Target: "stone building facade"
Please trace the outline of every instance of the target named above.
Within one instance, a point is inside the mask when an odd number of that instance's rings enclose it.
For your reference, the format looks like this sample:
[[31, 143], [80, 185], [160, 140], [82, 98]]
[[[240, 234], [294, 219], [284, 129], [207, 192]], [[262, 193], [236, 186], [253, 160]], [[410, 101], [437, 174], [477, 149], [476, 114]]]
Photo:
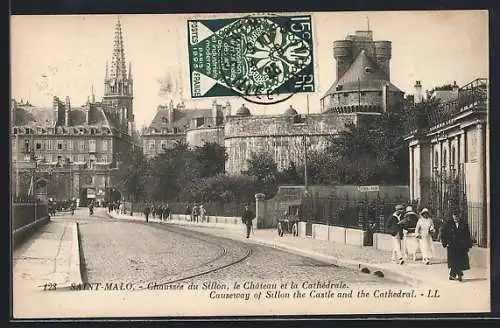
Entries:
[[[410, 195], [411, 199], [419, 200], [425, 206], [429, 206], [434, 211], [434, 215], [441, 216], [449, 215], [448, 209], [458, 209], [462, 215], [466, 217], [469, 222], [473, 236], [477, 243], [482, 246], [489, 246], [489, 225], [490, 221], [489, 212], [489, 127], [488, 114], [489, 110], [488, 95], [488, 81], [484, 79], [477, 79], [462, 87], [453, 87], [448, 90], [435, 90], [428, 96], [441, 98], [442, 102], [436, 112], [430, 114], [425, 125], [418, 128], [406, 138], [409, 146], [410, 180]], [[420, 86], [420, 82], [415, 85]]]
[[319, 151], [325, 148], [329, 138], [345, 128], [345, 125], [350, 123], [357, 124], [362, 116], [371, 115], [367, 113], [355, 113], [345, 114], [333, 113], [315, 114], [302, 116], [297, 114], [296, 110], [290, 107], [282, 115], [250, 116], [249, 111], [247, 116], [230, 116], [224, 125], [224, 144], [228, 157], [226, 164], [226, 173], [235, 174], [247, 169], [247, 161], [255, 154], [266, 152], [272, 155], [280, 170], [286, 169], [292, 161], [297, 165], [303, 164], [306, 151]]
[[167, 105], [161, 105], [157, 107], [157, 111], [150, 125], [142, 131], [142, 145], [145, 156], [150, 158], [162, 153], [165, 149], [172, 148], [176, 142], [186, 142], [192, 147], [201, 146], [206, 142], [216, 142], [223, 145], [224, 122], [231, 112], [231, 107], [228, 101], [224, 106], [214, 101], [211, 108], [187, 108], [183, 102], [176, 105], [172, 101]]
[[131, 64], [127, 73], [125, 60], [121, 25], [119, 19], [115, 28], [113, 59], [110, 73], [106, 64], [105, 85], [105, 93], [102, 101], [97, 102], [93, 93], [83, 106], [72, 106], [68, 96], [64, 101], [54, 96], [52, 107], [47, 108], [34, 106], [27, 102], [11, 100], [11, 122], [13, 193], [18, 195], [27, 194], [33, 175], [35, 190], [40, 194], [59, 199], [77, 198], [83, 202], [87, 197], [104, 200], [106, 194], [112, 187], [110, 178], [116, 168], [116, 155], [127, 148], [134, 147], [133, 82]]

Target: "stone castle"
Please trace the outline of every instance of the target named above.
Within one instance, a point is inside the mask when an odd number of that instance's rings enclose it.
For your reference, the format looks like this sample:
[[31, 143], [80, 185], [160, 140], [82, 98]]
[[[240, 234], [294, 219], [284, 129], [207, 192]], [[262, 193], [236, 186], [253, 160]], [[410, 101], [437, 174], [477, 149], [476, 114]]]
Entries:
[[151, 125], [142, 132], [143, 149], [146, 155], [151, 157], [172, 146], [175, 140], [184, 140], [191, 146], [200, 146], [205, 142], [216, 142], [226, 147], [228, 158], [225, 169], [228, 174], [237, 174], [247, 168], [247, 161], [253, 153], [268, 152], [272, 154], [280, 170], [287, 168], [293, 161], [297, 166], [303, 162], [306, 151], [324, 149], [329, 138], [345, 128], [345, 124], [352, 123], [357, 124], [362, 120], [373, 115], [378, 115], [402, 104], [405, 94], [390, 82], [391, 41], [374, 41], [372, 31], [364, 30], [348, 36], [343, 40], [333, 42], [333, 54], [336, 60], [337, 79], [322, 98], [320, 113], [316, 114], [300, 115], [293, 107], [283, 108], [282, 115], [253, 115], [251, 109], [243, 105], [233, 113], [230, 104], [221, 105], [214, 101], [211, 108], [189, 109], [182, 103], [175, 106], [172, 102], [167, 106], [159, 106]]

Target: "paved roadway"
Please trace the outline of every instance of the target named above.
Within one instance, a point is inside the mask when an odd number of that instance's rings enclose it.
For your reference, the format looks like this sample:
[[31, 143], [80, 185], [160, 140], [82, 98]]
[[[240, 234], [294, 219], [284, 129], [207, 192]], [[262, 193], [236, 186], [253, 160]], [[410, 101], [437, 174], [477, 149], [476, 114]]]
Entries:
[[84, 280], [89, 282], [108, 281], [139, 283], [152, 282], [163, 283], [181, 281], [197, 281], [195, 282], [244, 280], [259, 281], [322, 281], [329, 280], [337, 282], [343, 281], [350, 286], [357, 285], [378, 285], [403, 286], [399, 283], [324, 263], [305, 257], [264, 246], [232, 240], [164, 224], [125, 221], [109, 218], [103, 209], [98, 209], [94, 215], [89, 217], [86, 209], [77, 210], [74, 218], [79, 222], [82, 250], [85, 261], [84, 270]]

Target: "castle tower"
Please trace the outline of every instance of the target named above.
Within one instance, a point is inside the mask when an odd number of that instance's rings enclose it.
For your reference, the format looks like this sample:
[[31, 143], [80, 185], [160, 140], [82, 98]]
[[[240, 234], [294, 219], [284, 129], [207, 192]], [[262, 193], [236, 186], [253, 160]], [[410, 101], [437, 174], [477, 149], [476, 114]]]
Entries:
[[[120, 123], [125, 129], [128, 125], [128, 122], [134, 121], [133, 108], [133, 81], [131, 69], [131, 63], [129, 63], [129, 69], [127, 73], [121, 24], [119, 17], [118, 19], [115, 28], [112, 59], [111, 67], [108, 67], [108, 63], [106, 63], [106, 71], [104, 83], [105, 84], [103, 102], [107, 110], [108, 111], [113, 113], [115, 117], [120, 118]], [[125, 107], [125, 115], [123, 115], [122, 111]]]
[[403, 92], [390, 82], [390, 64], [392, 49], [392, 41], [375, 41], [368, 20], [367, 29], [358, 30], [353, 34], [348, 36], [343, 40], [333, 41], [333, 54], [336, 61], [336, 80], [321, 99], [322, 112], [331, 111], [341, 113], [381, 113], [399, 106], [403, 98]]

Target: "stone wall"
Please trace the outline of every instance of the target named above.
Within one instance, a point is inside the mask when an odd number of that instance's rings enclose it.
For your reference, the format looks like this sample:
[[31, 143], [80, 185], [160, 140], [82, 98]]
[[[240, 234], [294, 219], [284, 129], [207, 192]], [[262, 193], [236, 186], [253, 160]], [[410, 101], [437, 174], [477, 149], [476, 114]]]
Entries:
[[225, 125], [225, 145], [228, 158], [226, 165], [226, 171], [230, 174], [236, 174], [247, 168], [247, 160], [251, 158], [252, 153], [268, 152], [272, 154], [280, 170], [285, 169], [292, 160], [298, 165], [302, 163], [304, 156], [304, 135], [307, 140], [307, 149], [311, 151], [324, 149], [330, 136], [335, 134], [344, 129], [347, 123], [357, 123], [358, 116], [354, 114], [316, 114], [303, 117], [296, 121], [290, 116], [257, 116], [241, 118], [235, 117], [229, 118]]
[[217, 127], [204, 127], [193, 129], [186, 131], [186, 140], [190, 147], [200, 147], [207, 143], [216, 143], [224, 147], [224, 126], [219, 126]]
[[[361, 92], [355, 92], [349, 91], [343, 92], [339, 92], [328, 97], [328, 104], [326, 104], [328, 109], [344, 106], [360, 106], [366, 108], [370, 108], [370, 112], [382, 112], [384, 106], [382, 90], [361, 90]], [[398, 104], [401, 103], [403, 98], [402, 93], [390, 91], [392, 92], [388, 92], [387, 101], [387, 107], [389, 108]]]

